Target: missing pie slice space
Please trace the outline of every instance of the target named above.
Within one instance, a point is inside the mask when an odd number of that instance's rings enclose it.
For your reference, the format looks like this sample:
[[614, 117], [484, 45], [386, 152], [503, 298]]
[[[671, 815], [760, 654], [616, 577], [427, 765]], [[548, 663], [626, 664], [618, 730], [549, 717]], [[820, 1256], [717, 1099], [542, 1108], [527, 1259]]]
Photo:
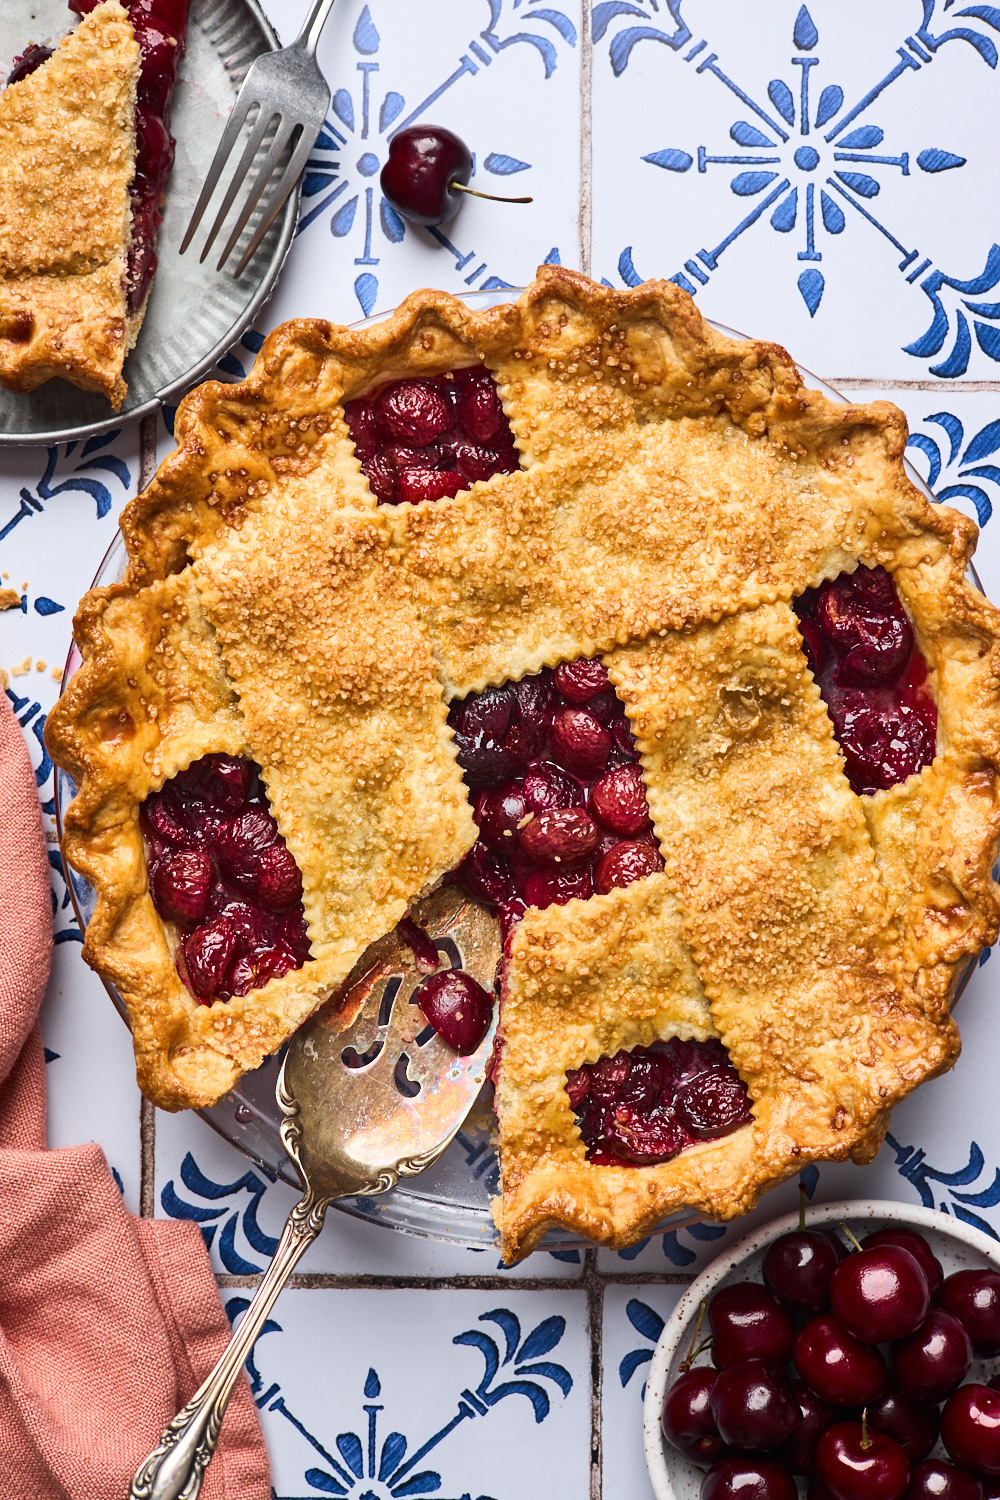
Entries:
[[[97, 892], [83, 954], [126, 999], [142, 1089], [166, 1109], [213, 1103], [326, 1001], [346, 1028], [369, 948], [398, 926], [422, 970], [453, 962], [413, 925], [436, 890], [493, 914], [503, 939], [494, 1079], [503, 1189], [495, 1207], [506, 1259], [520, 1259], [556, 1224], [613, 1247], [631, 1244], [680, 1207], [726, 1221], [812, 1161], [872, 1158], [896, 1103], [959, 1055], [950, 1002], [967, 958], [996, 939], [1000, 906], [991, 871], [1000, 835], [1000, 616], [965, 579], [976, 527], [918, 493], [904, 471], [905, 419], [890, 404], [841, 405], [803, 387], [793, 361], [776, 345], [733, 341], [704, 325], [688, 295], [667, 281], [619, 292], [546, 266], [517, 302], [479, 314], [440, 291], [416, 292], [386, 322], [360, 332], [304, 320], [275, 331], [243, 384], [201, 386], [178, 409], [176, 450], [122, 517], [130, 563], [123, 583], [87, 595], [74, 625], [84, 663], [47, 722], [47, 745], [80, 789], [65, 818], [64, 853]], [[447, 997], [438, 978], [412, 1031], [418, 1047]], [[467, 1015], [455, 1045], [475, 1042]]]
[[56, 375], [107, 397], [116, 411], [127, 393], [121, 370], [141, 328], [156, 263], [156, 232], [174, 149], [169, 130], [171, 96], [183, 43], [188, 0], [134, 0], [125, 8], [115, 0], [71, 0], [70, 9], [82, 18], [53, 51], [27, 39], [0, 94], [0, 383], [12, 391], [29, 392]]

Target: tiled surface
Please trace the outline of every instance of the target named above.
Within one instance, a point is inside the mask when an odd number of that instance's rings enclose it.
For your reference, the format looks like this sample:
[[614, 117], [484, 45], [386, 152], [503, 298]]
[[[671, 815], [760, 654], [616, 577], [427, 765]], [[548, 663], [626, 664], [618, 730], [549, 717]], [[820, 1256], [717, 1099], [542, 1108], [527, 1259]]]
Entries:
[[[997, 15], [987, 8], [905, 0], [783, 0], [742, 8], [719, 0], [601, 0], [592, 13], [575, 0], [424, 0], [418, 5], [338, 0], [320, 50], [336, 99], [312, 165], [303, 228], [258, 334], [289, 315], [316, 314], [351, 322], [426, 283], [458, 290], [527, 280], [539, 260], [557, 258], [620, 286], [650, 275], [683, 275], [709, 317], [780, 341], [853, 400], [892, 399], [908, 414], [913, 462], [938, 493], [985, 523], [976, 564], [988, 593], [1000, 598], [1000, 533], [989, 512], [1000, 499], [1000, 258], [996, 238]], [[334, 1214], [256, 1350], [253, 1374], [280, 1497], [392, 1495], [644, 1500], [640, 1394], [656, 1330], [686, 1278], [749, 1226], [689, 1226], [628, 1252], [535, 1258], [514, 1272], [500, 1271], [494, 1254], [438, 1245]], [[58, 865], [52, 881], [59, 943], [45, 1013], [52, 1144], [98, 1139], [119, 1174], [129, 1207], [193, 1217], [203, 1226], [231, 1313], [267, 1254], [294, 1194], [269, 1180], [197, 1117], [156, 1115], [147, 1110], [143, 1157], [127, 1032], [81, 957]], [[54, 787], [38, 736], [68, 649], [72, 610], [114, 536], [118, 511], [138, 483], [140, 436], [134, 427], [107, 440], [46, 450], [0, 450], [0, 572], [25, 595], [22, 610], [0, 615], [0, 664], [38, 769], [40, 798], [50, 813]], [[1000, 1129], [994, 1119], [996, 959], [977, 971], [958, 1008], [966, 1048], [954, 1073], [925, 1087], [895, 1114], [887, 1144], [871, 1168], [827, 1167], [807, 1178], [814, 1197], [877, 1195], [930, 1203], [1000, 1233]], [[387, 134], [436, 95], [421, 116], [457, 128], [476, 154], [478, 183], [535, 197], [530, 207], [469, 203], [440, 239], [382, 215], [376, 181]], [[294, 35], [305, 0], [266, 0], [284, 40]], [[770, 1197], [749, 1222], [795, 1205], [793, 1184]], [[223, 363], [231, 378], [253, 363], [253, 336]], [[169, 424], [161, 418], [148, 436], [168, 452]], [[808, 87], [808, 133], [802, 132], [802, 82]]]

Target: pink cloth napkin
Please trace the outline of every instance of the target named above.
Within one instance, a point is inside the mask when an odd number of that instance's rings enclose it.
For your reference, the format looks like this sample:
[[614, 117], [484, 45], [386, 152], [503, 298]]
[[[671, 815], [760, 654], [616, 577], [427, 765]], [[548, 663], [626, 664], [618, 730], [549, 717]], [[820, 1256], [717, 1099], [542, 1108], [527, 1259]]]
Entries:
[[[45, 1073], [38, 1012], [46, 986], [51, 949], [49, 874], [34, 775], [19, 727], [0, 692], [0, 1440], [0, 1492], [13, 1500], [124, 1500], [135, 1469], [214, 1365], [228, 1338], [228, 1326], [199, 1231], [193, 1223], [135, 1218], [127, 1211], [100, 1147], [92, 1144], [47, 1151], [45, 1135]], [[258, 1415], [242, 1376], [203, 1488], [203, 1500], [270, 1500], [268, 1457]]]

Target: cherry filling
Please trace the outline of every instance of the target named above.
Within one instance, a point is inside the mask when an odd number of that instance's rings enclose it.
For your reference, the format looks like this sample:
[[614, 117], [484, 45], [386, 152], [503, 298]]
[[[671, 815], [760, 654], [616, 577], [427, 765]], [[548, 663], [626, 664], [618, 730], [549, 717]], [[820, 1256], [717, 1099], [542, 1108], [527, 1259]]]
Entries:
[[[172, 167], [175, 143], [169, 132], [171, 102], [178, 66], [183, 50], [189, 0], [133, 0], [126, 6], [141, 53], [135, 117], [136, 133], [136, 170], [130, 189], [132, 204], [132, 234], [127, 257], [125, 284], [128, 311], [132, 316], [142, 307], [157, 266], [156, 241], [166, 180]], [[69, 8], [81, 17], [93, 11], [102, 0], [68, 0]]]
[[665, 1162], [695, 1142], [720, 1138], [751, 1122], [751, 1107], [747, 1090], [720, 1040], [686, 1041], [676, 1038], [620, 1052], [566, 1073], [566, 1090], [587, 1148], [586, 1160], [599, 1165], [638, 1166]]
[[7, 86], [19, 82], [33, 73], [53, 54], [53, 49], [36, 43], [30, 43], [20, 55], [14, 59], [12, 68], [6, 80]]
[[634, 738], [602, 662], [583, 658], [465, 698], [451, 707], [449, 718], [465, 779], [475, 793], [474, 813], [480, 836], [458, 868], [457, 876], [473, 896], [497, 908], [506, 929], [530, 906], [544, 907], [622, 887], [665, 867], [652, 828]]
[[146, 843], [150, 893], [159, 916], [180, 930], [176, 961], [180, 977], [202, 1003], [240, 996], [301, 965], [310, 957], [300, 873], [271, 813], [257, 767], [248, 759], [213, 753], [194, 762], [144, 801], [140, 819]]
[[408, 378], [390, 382], [366, 396], [345, 403], [344, 415], [360, 464], [378, 503], [413, 503], [453, 496], [477, 481], [519, 469], [519, 456], [493, 377], [484, 365], [432, 377]]
[[937, 710], [925, 687], [927, 669], [890, 575], [882, 567], [858, 569], [805, 592], [794, 602], [809, 664], [826, 704], [844, 757], [850, 786], [858, 795], [889, 788], [928, 765], [935, 754]]

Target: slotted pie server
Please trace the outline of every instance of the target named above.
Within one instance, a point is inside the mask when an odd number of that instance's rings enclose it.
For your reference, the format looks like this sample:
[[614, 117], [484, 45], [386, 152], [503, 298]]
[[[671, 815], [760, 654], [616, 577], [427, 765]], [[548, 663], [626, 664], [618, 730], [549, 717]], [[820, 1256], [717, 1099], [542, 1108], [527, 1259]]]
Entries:
[[[158, 1445], [139, 1468], [130, 1490], [131, 1500], [195, 1500], [214, 1451], [228, 1402], [254, 1341], [293, 1268], [322, 1229], [327, 1206], [338, 1197], [380, 1194], [431, 1166], [439, 1158], [467, 1116], [483, 1084], [495, 1029], [495, 1020], [475, 1053], [461, 1057], [426, 1025], [414, 994], [428, 972], [396, 929], [369, 947], [340, 989], [290, 1041], [276, 1086], [282, 1145], [303, 1179], [304, 1191], [288, 1217], [269, 1267], [217, 1367], [166, 1429]], [[414, 908], [414, 917], [438, 949], [439, 967], [463, 968], [491, 993], [502, 953], [498, 924], [488, 912], [454, 887], [446, 887]]]

